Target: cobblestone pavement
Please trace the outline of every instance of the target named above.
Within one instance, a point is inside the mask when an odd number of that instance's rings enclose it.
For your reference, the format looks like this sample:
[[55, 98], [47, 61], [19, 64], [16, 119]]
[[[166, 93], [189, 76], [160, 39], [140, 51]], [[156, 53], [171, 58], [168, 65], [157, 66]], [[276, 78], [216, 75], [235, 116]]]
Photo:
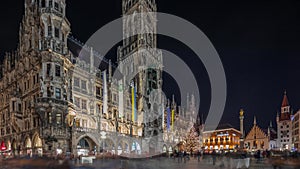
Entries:
[[[145, 159], [125, 160], [117, 159], [113, 159], [95, 160], [93, 164], [87, 164], [81, 165], [77, 164], [75, 165], [71, 163], [72, 169], [224, 169], [236, 169], [236, 164], [235, 166], [236, 161], [233, 161], [233, 167], [229, 165], [225, 161], [225, 164], [221, 162], [221, 160], [217, 158], [216, 165], [212, 165], [212, 158], [207, 157], [200, 162], [193, 158], [185, 162], [178, 162], [178, 159], [166, 158]], [[57, 164], [57, 161], [38, 161], [22, 160], [24, 161], [16, 160], [12, 160], [11, 163], [5, 162], [7, 163], [0, 163], [0, 169], [32, 169], [30, 168], [39, 169], [44, 169], [48, 168], [55, 169], [70, 169], [70, 165], [66, 165], [69, 163], [63, 161], [61, 165]], [[249, 169], [274, 169], [273, 166], [268, 163], [268, 161], [262, 161], [258, 163], [255, 160], [251, 160]], [[285, 165], [280, 169], [297, 169], [300, 167], [290, 167]], [[42, 163], [42, 165], [38, 165], [38, 163]], [[241, 168], [244, 169], [245, 167]]]
[[[195, 159], [193, 158], [185, 163], [183, 161], [178, 163], [178, 159], [160, 158], [158, 159], [136, 160], [98, 160], [93, 163], [95, 164], [76, 167], [73, 169], [87, 169], [91, 168], [96, 169], [224, 169], [222, 168], [229, 169], [235, 169], [237, 165], [233, 165], [233, 168], [228, 165], [224, 166], [221, 162], [217, 160], [216, 165], [211, 164], [213, 163], [211, 158], [207, 158], [199, 162]], [[264, 161], [257, 163], [256, 160], [251, 160], [249, 169], [274, 169], [274, 167], [266, 161]], [[295, 167], [283, 166], [279, 169], [299, 169], [299, 167]], [[246, 168], [247, 167], [243, 166], [242, 169]]]

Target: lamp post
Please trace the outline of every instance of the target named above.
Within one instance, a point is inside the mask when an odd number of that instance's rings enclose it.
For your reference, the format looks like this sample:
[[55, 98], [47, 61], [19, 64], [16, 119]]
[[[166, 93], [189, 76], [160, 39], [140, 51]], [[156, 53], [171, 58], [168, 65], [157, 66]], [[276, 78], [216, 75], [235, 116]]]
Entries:
[[104, 149], [106, 136], [106, 132], [105, 131], [101, 131], [100, 134], [101, 134], [101, 138], [103, 141], [103, 148], [102, 146], [103, 152], [103, 160], [104, 158]]
[[131, 119], [130, 124], [130, 137], [134, 136], [133, 135], [133, 121]]

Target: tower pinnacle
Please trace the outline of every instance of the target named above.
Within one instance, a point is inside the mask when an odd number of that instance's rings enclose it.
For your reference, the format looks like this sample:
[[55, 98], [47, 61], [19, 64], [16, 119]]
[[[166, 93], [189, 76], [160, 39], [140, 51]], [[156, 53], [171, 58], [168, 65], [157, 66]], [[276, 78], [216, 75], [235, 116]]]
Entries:
[[283, 100], [282, 102], [282, 106], [280, 107], [284, 107], [289, 106], [288, 98], [287, 97], [287, 93], [285, 89]]

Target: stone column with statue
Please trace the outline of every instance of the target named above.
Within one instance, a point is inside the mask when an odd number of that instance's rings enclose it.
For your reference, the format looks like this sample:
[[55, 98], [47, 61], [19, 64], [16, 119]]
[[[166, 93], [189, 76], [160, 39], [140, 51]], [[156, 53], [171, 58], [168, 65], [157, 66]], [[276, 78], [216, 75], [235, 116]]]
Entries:
[[241, 109], [239, 114], [240, 124], [240, 130], [241, 134], [240, 143], [240, 149], [243, 150], [244, 148], [244, 126], [243, 122], [244, 118], [244, 111], [245, 110]]

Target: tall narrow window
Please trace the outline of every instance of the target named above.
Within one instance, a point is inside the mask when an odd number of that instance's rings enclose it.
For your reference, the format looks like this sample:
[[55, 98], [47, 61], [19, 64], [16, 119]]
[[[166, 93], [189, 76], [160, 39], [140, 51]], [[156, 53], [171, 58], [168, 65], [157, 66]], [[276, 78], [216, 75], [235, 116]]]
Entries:
[[79, 88], [80, 86], [80, 79], [76, 77], [74, 77], [74, 86]]
[[34, 86], [36, 84], [36, 80], [35, 76], [32, 77], [33, 83]]
[[53, 0], [49, 0], [49, 7], [52, 8], [53, 6]]
[[60, 125], [61, 123], [62, 125], [62, 117], [61, 113], [57, 113], [56, 116], [56, 124]]
[[39, 73], [37, 73], [36, 76], [36, 83], [39, 83]]
[[76, 97], [74, 97], [75, 104], [79, 109], [81, 105], [80, 104], [80, 98]]
[[84, 110], [87, 110], [87, 101], [86, 100], [82, 100], [82, 107], [80, 107]]
[[56, 99], [61, 99], [61, 89], [60, 88], [56, 88], [55, 93]]
[[18, 105], [18, 112], [21, 112], [22, 110], [22, 104], [20, 102]]
[[54, 8], [58, 11], [59, 9], [59, 5], [56, 1], [54, 4]]
[[99, 99], [101, 98], [101, 88], [100, 87], [96, 87], [96, 98]]
[[55, 28], [55, 38], [59, 38], [59, 32], [60, 32], [58, 28]]
[[52, 25], [48, 26], [48, 36], [50, 36], [51, 38], [52, 34], [52, 26], [50, 26]]
[[43, 9], [46, 5], [45, 0], [42, 0], [41, 2], [41, 6]]
[[47, 87], [47, 97], [51, 98], [49, 97], [51, 97], [51, 92], [50, 87]]
[[60, 77], [61, 75], [61, 67], [58, 65], [56, 65], [55, 68], [55, 76]]
[[81, 82], [81, 88], [84, 90], [86, 90], [86, 84], [87, 82], [83, 80]]
[[48, 114], [48, 123], [51, 124], [52, 122], [52, 113], [50, 111]]
[[50, 76], [51, 66], [51, 64], [47, 64], [46, 73], [47, 76]]

